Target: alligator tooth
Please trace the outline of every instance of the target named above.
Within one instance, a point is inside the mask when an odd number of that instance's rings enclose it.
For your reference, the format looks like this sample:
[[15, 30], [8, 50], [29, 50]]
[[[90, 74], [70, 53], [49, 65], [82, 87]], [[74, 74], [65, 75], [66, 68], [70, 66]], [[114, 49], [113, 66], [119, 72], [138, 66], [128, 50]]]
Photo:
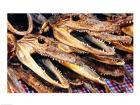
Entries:
[[87, 46], [89, 45], [87, 44], [86, 44]]
[[129, 21], [129, 23], [132, 23], [132, 21]]
[[113, 34], [114, 34], [114, 32], [110, 32]]
[[112, 48], [114, 49], [114, 45]]

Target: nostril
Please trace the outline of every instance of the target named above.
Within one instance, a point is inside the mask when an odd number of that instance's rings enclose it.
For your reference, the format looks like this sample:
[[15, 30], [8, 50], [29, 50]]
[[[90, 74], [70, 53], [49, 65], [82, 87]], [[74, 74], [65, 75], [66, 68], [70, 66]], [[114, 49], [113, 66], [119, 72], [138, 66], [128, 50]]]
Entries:
[[79, 16], [77, 15], [73, 15], [72, 18], [73, 21], [77, 21], [80, 20]]
[[39, 36], [38, 41], [40, 44], [44, 44], [45, 43], [45, 39], [41, 37], [40, 38]]

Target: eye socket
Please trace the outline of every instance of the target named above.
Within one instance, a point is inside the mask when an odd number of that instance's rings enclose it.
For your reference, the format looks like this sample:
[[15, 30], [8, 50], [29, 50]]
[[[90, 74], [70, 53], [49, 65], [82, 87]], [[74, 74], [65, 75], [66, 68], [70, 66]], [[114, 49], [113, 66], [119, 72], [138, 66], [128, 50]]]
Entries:
[[81, 19], [80, 18], [78, 15], [73, 15], [72, 18], [73, 21], [77, 21]]
[[41, 37], [40, 38], [39, 36], [38, 41], [40, 44], [44, 44], [45, 43], [45, 39]]

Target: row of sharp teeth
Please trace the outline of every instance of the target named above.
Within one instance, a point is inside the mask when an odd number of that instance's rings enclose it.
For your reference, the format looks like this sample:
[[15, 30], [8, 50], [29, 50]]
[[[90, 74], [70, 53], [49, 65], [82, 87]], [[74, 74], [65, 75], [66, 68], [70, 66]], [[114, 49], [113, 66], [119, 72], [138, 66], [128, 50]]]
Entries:
[[115, 74], [113, 73], [106, 72], [106, 73], [99, 72], [100, 75], [104, 76], [108, 76], [119, 77], [124, 75], [117, 76], [113, 75]]
[[[58, 71], [61, 76], [61, 78], [62, 78], [66, 81], [67, 81], [64, 77], [62, 73], [58, 68], [53, 65], [54, 67], [57, 71], [57, 73]], [[55, 82], [59, 83], [60, 82], [56, 80]], [[45, 69], [44, 72], [45, 73], [46, 73]], [[44, 62], [44, 64], [45, 64], [45, 63]]]
[[58, 61], [59, 63], [63, 63], [65, 61], [61, 60], [60, 60], [56, 58], [54, 58], [51, 56], [43, 54], [40, 55], [45, 56], [46, 56], [50, 58], [54, 61]]
[[133, 23], [133, 21], [132, 20], [124, 22], [123, 21], [117, 24], [119, 25], [124, 24], [124, 23], [129, 24]]
[[97, 40], [101, 43], [105, 44], [105, 40], [97, 38], [95, 39]]
[[88, 47], [92, 48], [89, 44], [82, 42], [80, 43]]
[[[81, 42], [82, 44], [88, 47], [93, 48], [91, 46], [83, 42]], [[107, 46], [105, 43], [105, 41], [97, 38], [97, 40], [101, 42]], [[114, 46], [110, 48], [113, 49], [111, 50], [115, 51]], [[112, 44], [110, 43], [112, 42], [108, 41], [109, 44]], [[102, 51], [105, 52], [104, 48]]]
[[[61, 60], [55, 59], [49, 56], [46, 56], [53, 59], [51, 60], [55, 60], [59, 62], [59, 63], [63, 63], [65, 61]], [[94, 68], [90, 66], [89, 68], [93, 70], [94, 72], [95, 70], [96, 69], [92, 69]], [[84, 64], [80, 65], [81, 66]]]
[[131, 42], [129, 42], [125, 40], [123, 41], [118, 41], [124, 44], [131, 44]]
[[[104, 44], [108, 47], [111, 47], [106, 45], [104, 40], [102, 39], [96, 38], [96, 40], [100, 41], [98, 42]], [[115, 51], [114, 46], [110, 48], [113, 49], [111, 50]], [[112, 43], [109, 41], [105, 41], [108, 42], [110, 44]], [[104, 48], [103, 51], [104, 53]]]
[[[124, 39], [119, 38], [121, 39], [117, 41], [121, 41], [122, 43], [126, 43], [130, 44], [131, 42], [131, 41]], [[111, 44], [111, 41], [101, 39], [97, 38], [96, 39], [103, 42], [107, 41], [105, 42], [109, 42], [107, 43]], [[101, 34], [107, 34], [109, 33], [101, 32]], [[122, 37], [124, 36], [119, 36]]]
[[[131, 41], [127, 40], [123, 39], [125, 40], [121, 39], [123, 40], [114, 40], [116, 41], [123, 42], [121, 43], [127, 44], [131, 44]], [[111, 41], [107, 40], [106, 41], [102, 40], [99, 40], [103, 42], [108, 42], [108, 44], [111, 44]]]
[[[76, 31], [83, 32], [87, 32], [88, 34], [89, 30], [78, 30]], [[97, 38], [96, 39], [98, 40], [104, 43], [105, 43], [105, 42], [105, 40]], [[106, 32], [99, 32], [102, 34], [109, 34]], [[106, 41], [107, 42], [110, 44], [112, 43], [110, 41]], [[89, 45], [87, 43], [86, 45], [89, 47]], [[116, 32], [112, 32], [110, 33], [114, 33]], [[84, 42], [83, 44], [85, 44]], [[92, 31], [91, 30], [91, 32], [92, 32]]]
[[[44, 74], [46, 74], [46, 72], [47, 71], [43, 70]], [[63, 78], [64, 78], [61, 72], [59, 71], [62, 77]], [[55, 82], [59, 83], [58, 79], [57, 81], [56, 79]], [[58, 69], [57, 68], [57, 70], [58, 70]]]
[[[91, 46], [86, 43], [82, 42], [80, 43], [88, 47], [93, 48]], [[89, 32], [89, 30], [77, 30], [75, 31], [84, 32]], [[99, 39], [96, 39], [102, 42], [103, 43], [106, 41]], [[84, 54], [87, 52], [78, 52]], [[111, 43], [109, 40], [109, 45]], [[103, 48], [103, 52], [106, 52], [104, 50]], [[113, 49], [115, 50], [114, 47]]]
[[87, 54], [89, 52], [79, 51], [78, 52], [78, 53], [83, 54]]
[[[64, 77], [61, 71], [56, 67], [54, 68], [58, 71], [56, 72], [59, 72], [62, 78], [66, 81], [67, 81]], [[55, 81], [58, 82], [60, 81]]]
[[[78, 29], [75, 31], [81, 32], [92, 33], [94, 31], [86, 30], [80, 29], [82, 30]], [[110, 33], [111, 34], [115, 34], [115, 32], [113, 31], [110, 32], [100, 32], [101, 34], [104, 33], [104, 34], [107, 33], [106, 34]]]
[[87, 32], [88, 34], [89, 30], [78, 30], [80, 29], [76, 30], [76, 31], [81, 32]]
[[[91, 32], [92, 34], [92, 31], [88, 30], [82, 30], [78, 29], [75, 31], [82, 32], [87, 32], [87, 33]], [[104, 44], [105, 40], [101, 39], [98, 39], [98, 40], [103, 42]], [[99, 32], [102, 34], [109, 34], [106, 32]], [[115, 34], [115, 32], [110, 32], [110, 34]], [[106, 41], [110, 44], [112, 43], [110, 41]], [[86, 45], [89, 47], [87, 44]], [[83, 44], [85, 44], [84, 42]]]

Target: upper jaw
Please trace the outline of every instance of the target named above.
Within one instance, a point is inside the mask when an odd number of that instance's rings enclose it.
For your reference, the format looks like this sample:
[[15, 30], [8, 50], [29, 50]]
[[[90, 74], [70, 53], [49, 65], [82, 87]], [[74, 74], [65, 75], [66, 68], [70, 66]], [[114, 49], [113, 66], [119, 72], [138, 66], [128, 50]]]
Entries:
[[63, 25], [72, 29], [77, 30], [85, 31], [89, 31], [93, 32], [91, 31], [96, 32], [111, 32], [109, 33], [113, 32], [117, 32], [116, 33], [120, 31], [120, 26], [119, 28], [116, 24], [112, 24], [109, 22], [101, 22], [103, 23], [99, 22], [98, 24], [96, 23], [90, 23], [84, 22], [85, 20], [77, 22], [70, 21], [67, 21], [63, 23]]

